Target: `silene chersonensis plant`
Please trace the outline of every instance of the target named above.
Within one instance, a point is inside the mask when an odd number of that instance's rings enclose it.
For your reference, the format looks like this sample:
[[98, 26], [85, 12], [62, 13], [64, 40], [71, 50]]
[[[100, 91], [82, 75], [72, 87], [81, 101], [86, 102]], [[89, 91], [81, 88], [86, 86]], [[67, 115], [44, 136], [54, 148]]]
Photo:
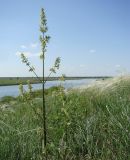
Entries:
[[[42, 53], [40, 57], [43, 63], [43, 78], [39, 77], [37, 73], [27, 57], [22, 52], [21, 56], [23, 63], [27, 65], [29, 71], [34, 73], [40, 83], [42, 82], [43, 90], [33, 91], [32, 88], [31, 81], [27, 81], [28, 89], [26, 91], [21, 83], [19, 87], [21, 96], [15, 97], [3, 97], [0, 102], [0, 160], [46, 160], [44, 159], [53, 160], [130, 160], [130, 76], [114, 78], [95, 82], [95, 84], [86, 88], [74, 89], [65, 91], [63, 87], [56, 87], [45, 90], [45, 84], [47, 80], [44, 75], [44, 64], [47, 45], [50, 38], [47, 38], [47, 23], [44, 11], [42, 8], [41, 19], [41, 24], [40, 28], [41, 34], [40, 38]], [[50, 74], [48, 76], [56, 72], [60, 65], [60, 58], [57, 58], [54, 64], [50, 70]], [[63, 76], [60, 80], [64, 80]]]
[[[23, 64], [24, 62], [29, 69], [29, 72], [33, 72], [36, 77], [38, 81], [42, 83], [42, 89], [43, 95], [42, 99], [43, 101], [41, 115], [39, 115], [39, 119], [40, 117], [41, 119], [41, 153], [42, 158], [45, 154], [45, 157], [47, 157], [46, 153], [47, 145], [47, 130], [46, 113], [45, 95], [45, 84], [47, 81], [47, 79], [45, 77], [45, 60], [47, 49], [47, 45], [51, 37], [46, 34], [48, 30], [47, 25], [47, 20], [46, 18], [44, 9], [42, 7], [41, 12], [41, 17], [40, 28], [41, 36], [40, 34], [41, 51], [40, 59], [41, 59], [43, 63], [42, 68], [43, 72], [42, 74], [42, 78], [39, 77], [36, 72], [34, 67], [33, 67], [28, 59], [24, 54], [25, 53], [21, 53], [21, 57]], [[20, 92], [22, 96], [25, 101], [31, 100], [31, 97], [30, 99], [32, 92], [32, 87], [29, 81], [27, 82], [29, 91], [28, 97], [25, 90], [24, 89], [22, 84], [21, 83], [19, 87], [20, 91]], [[60, 66], [60, 57], [56, 58], [54, 65], [50, 68], [50, 72], [47, 78], [51, 76], [53, 73], [55, 74], [59, 68]], [[32, 102], [31, 104], [33, 104]]]

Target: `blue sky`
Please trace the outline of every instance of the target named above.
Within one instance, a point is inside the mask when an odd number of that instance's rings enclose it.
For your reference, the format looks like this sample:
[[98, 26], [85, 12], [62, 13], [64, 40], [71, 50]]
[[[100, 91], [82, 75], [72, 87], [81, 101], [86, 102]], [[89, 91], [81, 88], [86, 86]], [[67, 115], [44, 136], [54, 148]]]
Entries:
[[14, 0], [1, 0], [0, 9], [0, 72], [0, 76], [33, 76], [28, 71], [25, 65], [21, 63], [19, 55], [20, 52], [24, 52], [36, 68], [37, 73], [41, 76], [42, 70], [42, 62], [40, 61], [38, 56], [40, 52], [39, 35], [40, 11], [42, 7], [45, 9], [48, 22], [48, 26], [49, 30], [48, 33], [51, 37], [51, 40], [48, 46], [48, 51], [46, 57], [46, 76], [49, 72], [49, 69], [57, 56], [61, 57], [61, 67], [57, 75], [64, 74], [68, 76], [89, 76], [116, 75], [122, 73], [129, 73], [130, 71], [130, 17], [130, 0], [53, 0]]

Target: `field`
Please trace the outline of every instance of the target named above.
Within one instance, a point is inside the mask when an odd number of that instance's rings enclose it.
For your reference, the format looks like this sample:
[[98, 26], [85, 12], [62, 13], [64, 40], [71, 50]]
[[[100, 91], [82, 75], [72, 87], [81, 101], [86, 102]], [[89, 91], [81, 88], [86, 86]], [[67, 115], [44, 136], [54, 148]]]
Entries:
[[27, 82], [29, 79], [32, 84], [35, 83], [39, 83], [39, 82], [36, 78], [32, 77], [0, 77], [0, 86], [5, 86], [14, 85], [18, 85], [22, 83], [23, 84], [27, 84]]
[[[36, 83], [40, 83], [40, 80], [36, 79], [38, 78], [32, 77], [0, 77], [0, 86], [5, 86], [14, 85], [18, 85], [22, 83], [23, 84], [27, 84], [28, 79], [32, 84]], [[102, 79], [111, 78], [109, 77], [65, 77], [65, 80], [72, 80], [87, 79], [92, 79], [90, 78], [98, 79]], [[49, 77], [47, 78], [46, 76], [45, 80], [50, 81], [58, 80], [61, 78], [59, 77]], [[42, 80], [42, 77], [39, 78]]]
[[[48, 160], [130, 160], [130, 77], [118, 77], [120, 78], [115, 78], [97, 82], [91, 86], [82, 88], [65, 91], [62, 87], [53, 87], [45, 91], [46, 95], [47, 117], [47, 140], [48, 138], [47, 146]], [[41, 122], [40, 118], [42, 103], [42, 91], [33, 92], [32, 97], [25, 96], [29, 99], [29, 104], [20, 97], [15, 98], [11, 97], [5, 97], [1, 100], [0, 105], [0, 160], [40, 160], [41, 158], [40, 152], [41, 148], [40, 138], [41, 132]]]

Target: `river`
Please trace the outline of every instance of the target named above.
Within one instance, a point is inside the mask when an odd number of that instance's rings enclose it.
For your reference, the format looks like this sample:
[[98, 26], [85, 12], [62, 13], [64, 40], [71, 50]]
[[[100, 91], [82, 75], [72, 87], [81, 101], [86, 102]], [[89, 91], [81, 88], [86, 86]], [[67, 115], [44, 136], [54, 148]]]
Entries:
[[[78, 87], [83, 85], [87, 85], [91, 83], [97, 79], [81, 79], [79, 80], [67, 80], [63, 82], [57, 81], [47, 81], [45, 85], [45, 88], [48, 88], [53, 86], [57, 86], [61, 84], [63, 86], [67, 89], [70, 88]], [[17, 85], [14, 85], [10, 86], [0, 86], [0, 98], [4, 97], [5, 96], [13, 96], [15, 97], [19, 95], [19, 86]], [[42, 89], [42, 84], [32, 84], [33, 90]], [[26, 86], [28, 85], [24, 85], [24, 88], [26, 91], [28, 87]]]

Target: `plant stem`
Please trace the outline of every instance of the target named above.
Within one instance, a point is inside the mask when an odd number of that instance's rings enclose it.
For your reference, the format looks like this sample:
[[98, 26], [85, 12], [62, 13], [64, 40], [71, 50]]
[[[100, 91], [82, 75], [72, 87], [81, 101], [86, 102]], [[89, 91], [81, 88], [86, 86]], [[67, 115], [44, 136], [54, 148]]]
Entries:
[[[42, 111], [43, 119], [42, 126], [43, 124], [43, 128], [42, 143], [42, 151], [44, 148], [45, 152], [45, 156], [47, 160], [46, 149], [47, 142], [47, 138], [46, 134], [47, 136], [46, 125], [46, 114], [45, 99], [45, 85], [44, 80], [45, 82], [45, 78], [44, 71], [45, 73], [45, 68], [44, 57], [43, 60], [43, 79], [42, 83], [43, 91], [43, 106]], [[44, 54], [44, 48], [43, 50], [43, 56]], [[43, 35], [43, 40], [44, 38], [44, 33]]]

